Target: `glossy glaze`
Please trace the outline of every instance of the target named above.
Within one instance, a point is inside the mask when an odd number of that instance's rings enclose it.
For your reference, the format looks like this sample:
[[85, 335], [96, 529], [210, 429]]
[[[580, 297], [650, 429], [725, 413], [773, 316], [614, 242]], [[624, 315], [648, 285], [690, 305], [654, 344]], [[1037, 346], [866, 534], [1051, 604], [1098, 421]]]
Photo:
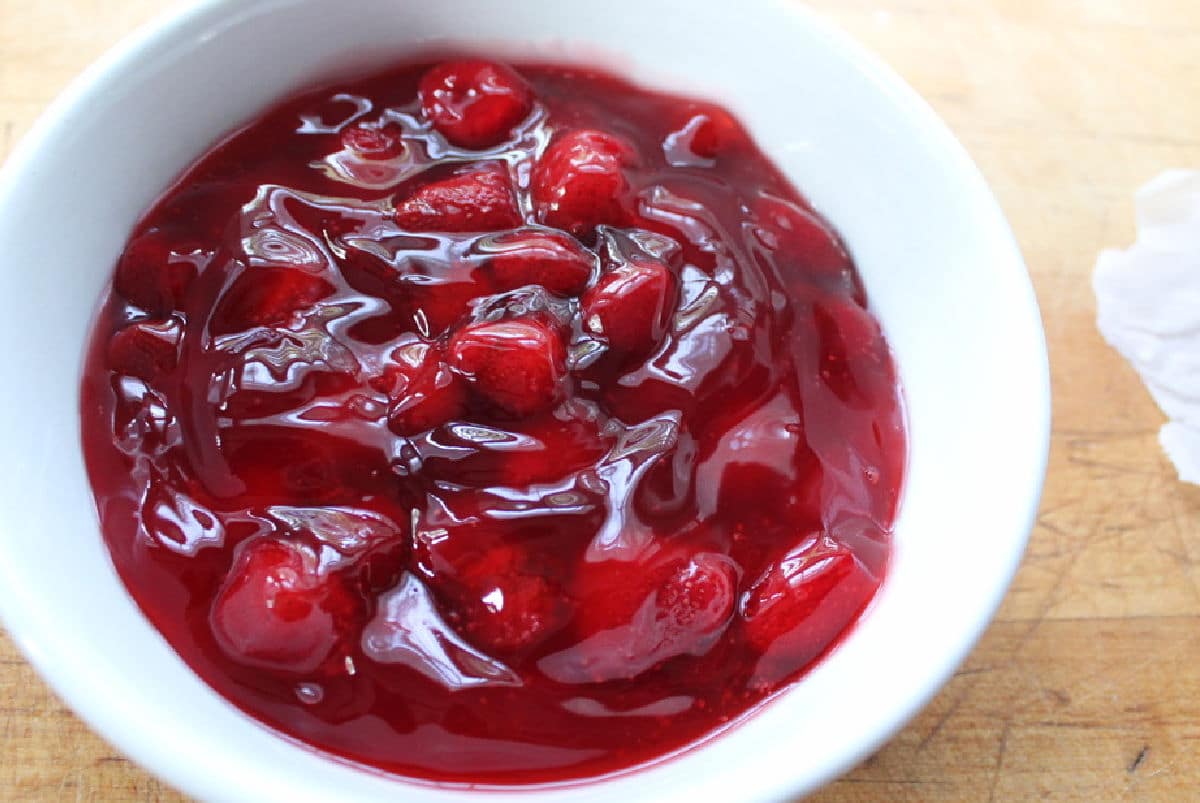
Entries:
[[505, 87], [481, 124], [445, 129], [475, 151], [452, 145], [427, 122], [431, 80], [419, 64], [304, 94], [269, 112], [201, 158], [139, 224], [117, 269], [113, 294], [101, 312], [83, 382], [84, 449], [113, 562], [140, 606], [197, 674], [244, 711], [307, 743], [386, 770], [429, 779], [509, 784], [560, 781], [630, 768], [705, 738], [799, 677], [850, 626], [873, 595], [885, 568], [905, 457], [902, 409], [891, 359], [844, 246], [720, 107], [642, 91], [606, 74], [540, 65], [518, 68], [528, 87]]

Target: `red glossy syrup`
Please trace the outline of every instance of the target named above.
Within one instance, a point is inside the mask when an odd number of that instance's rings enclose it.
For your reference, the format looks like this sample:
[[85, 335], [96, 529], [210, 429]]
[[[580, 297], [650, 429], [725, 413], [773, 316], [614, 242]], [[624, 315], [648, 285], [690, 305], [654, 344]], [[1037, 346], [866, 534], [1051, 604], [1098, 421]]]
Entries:
[[885, 566], [906, 453], [895, 368], [844, 246], [721, 107], [644, 91], [598, 71], [471, 62], [401, 68], [289, 99], [203, 156], [137, 226], [115, 272], [114, 289], [99, 318], [83, 382], [83, 443], [105, 536], [120, 575], [147, 616], [202, 679], [251, 716], [316, 747], [397, 773], [429, 779], [507, 784], [561, 781], [627, 769], [703, 739], [799, 677], [853, 622], [875, 593]]

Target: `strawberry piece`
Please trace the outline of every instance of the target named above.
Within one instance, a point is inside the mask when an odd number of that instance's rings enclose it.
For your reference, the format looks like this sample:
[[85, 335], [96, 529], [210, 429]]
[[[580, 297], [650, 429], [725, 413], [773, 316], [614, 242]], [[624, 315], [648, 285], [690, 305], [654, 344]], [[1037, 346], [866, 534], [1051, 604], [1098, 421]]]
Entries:
[[729, 557], [713, 552], [689, 552], [681, 548], [668, 548], [638, 562], [610, 561], [583, 564], [576, 574], [575, 589], [580, 603], [573, 630], [581, 639], [570, 647], [539, 660], [539, 669], [552, 679], [564, 683], [592, 683], [633, 678], [676, 656], [704, 654], [711, 648], [732, 618], [738, 580], [735, 565]]
[[549, 407], [557, 401], [565, 371], [565, 348], [561, 336], [548, 324], [536, 317], [474, 323], [460, 330], [449, 341], [450, 364], [469, 380], [474, 391], [504, 412], [519, 417], [524, 417]]
[[568, 619], [569, 607], [560, 588], [531, 569], [522, 550], [507, 545], [491, 549], [477, 559], [465, 561], [459, 568], [456, 583], [448, 584], [445, 594], [454, 600], [455, 615], [451, 618], [458, 623], [461, 634], [470, 642], [489, 653], [510, 654], [527, 651], [561, 629]]
[[407, 565], [411, 547], [408, 529], [409, 501], [402, 498], [376, 495], [368, 502], [359, 502], [352, 506], [293, 506], [277, 505], [266, 508], [266, 513], [281, 531], [320, 551], [322, 567], [327, 570], [350, 567], [361, 587], [378, 593], [394, 584]]
[[399, 347], [392, 352], [390, 364], [386, 367], [383, 375], [371, 383], [376, 389], [387, 394], [391, 402], [388, 417], [389, 428], [399, 436], [411, 436], [438, 426], [462, 414], [467, 398], [465, 382], [444, 363], [441, 349], [428, 343], [418, 342]]
[[635, 354], [648, 354], [658, 345], [665, 333], [674, 293], [673, 275], [662, 261], [648, 256], [634, 255], [602, 274], [596, 285], [588, 290], [581, 299], [581, 313], [585, 330], [605, 340], [612, 349]]
[[404, 291], [396, 306], [405, 312], [415, 324], [417, 331], [430, 338], [435, 337], [448, 330], [469, 312], [474, 302], [491, 294], [493, 290], [487, 276], [480, 276], [467, 265], [459, 263], [452, 263], [420, 276], [421, 282], [406, 278], [399, 282]]
[[[233, 474], [239, 488], [231, 489], [245, 505], [297, 505], [342, 504], [369, 496], [391, 493], [393, 489], [385, 457], [376, 446], [328, 434], [328, 427], [297, 428], [254, 424], [225, 427], [220, 430], [220, 455], [225, 461], [224, 471]], [[209, 491], [219, 496], [216, 488]]]
[[174, 370], [178, 360], [178, 348], [182, 335], [182, 329], [176, 319], [163, 322], [140, 322], [131, 324], [115, 333], [108, 343], [106, 355], [108, 367], [115, 372], [139, 378], [152, 383], [161, 376]]
[[614, 135], [594, 130], [575, 130], [562, 135], [553, 140], [534, 169], [531, 186], [535, 209], [541, 222], [549, 226], [564, 230], [579, 238], [589, 237], [600, 224], [623, 225], [631, 218], [632, 192], [625, 169], [638, 163], [636, 153], [631, 145]]
[[567, 234], [552, 230], [529, 228], [504, 233], [486, 238], [476, 244], [476, 250], [488, 258], [485, 267], [498, 291], [506, 291], [529, 285], [539, 285], [557, 296], [575, 296], [582, 292], [590, 279], [596, 260], [595, 256], [574, 238]]
[[361, 158], [367, 160], [382, 160], [394, 158], [403, 154], [405, 147], [399, 127], [390, 125], [379, 127], [356, 124], [343, 129], [340, 136], [342, 146]]
[[455, 233], [496, 231], [519, 226], [523, 223], [506, 167], [499, 163], [489, 163], [482, 166], [424, 185], [396, 205], [394, 217], [397, 224], [403, 229], [413, 232], [437, 231]]
[[287, 325], [294, 314], [333, 294], [336, 290], [328, 280], [296, 268], [274, 267], [246, 268], [226, 289], [216, 304], [210, 324], [210, 330], [215, 334], [226, 334], [259, 326], [266, 327]]
[[860, 562], [849, 548], [824, 533], [808, 539], [771, 564], [743, 595], [740, 610], [748, 643], [762, 654], [754, 671], [754, 683], [770, 688], [804, 668], [823, 653], [858, 616], [874, 594], [879, 582]]
[[818, 343], [821, 349], [818, 367], [820, 377], [839, 399], [847, 403], [866, 405], [873, 399], [888, 397], [895, 385], [894, 369], [878, 321], [866, 310], [853, 301], [837, 296], [826, 296], [814, 302], [812, 309]]
[[738, 143], [745, 143], [747, 138], [744, 131], [735, 119], [725, 110], [714, 106], [704, 106], [686, 123], [682, 130], [686, 135], [687, 146], [693, 154], [703, 159], [714, 160], [720, 153]]
[[565, 421], [553, 414], [547, 413], [542, 417], [522, 422], [521, 429], [524, 438], [521, 446], [499, 452], [498, 481], [509, 487], [524, 487], [532, 484], [553, 482], [567, 477], [574, 472], [591, 467], [608, 451], [612, 440], [598, 429], [599, 422], [572, 415]]
[[783, 279], [804, 278], [817, 283], [832, 291], [849, 295], [861, 304], [865, 302], [865, 296], [850, 256], [837, 234], [817, 214], [794, 203], [770, 196], [763, 195], [754, 204], [754, 215], [759, 221], [758, 234], [763, 243], [775, 251], [775, 260], [789, 273]]
[[[162, 229], [153, 228], [132, 240], [118, 262], [113, 281], [115, 291], [137, 306], [158, 317], [164, 317], [181, 306], [188, 289], [198, 272], [195, 262], [174, 251], [176, 244]], [[183, 249], [189, 246], [179, 245]]]
[[576, 472], [591, 468], [606, 454], [614, 439], [602, 430], [604, 420], [594, 413], [594, 409], [577, 400], [568, 400], [561, 407], [527, 418], [504, 429], [474, 427], [439, 434], [439, 442], [452, 450], [447, 454], [435, 452], [422, 462], [423, 471], [433, 477], [473, 487], [490, 487], [525, 488], [533, 484], [556, 483], [567, 480]]
[[512, 654], [525, 652], [560, 630], [570, 617], [571, 606], [555, 578], [561, 572], [558, 566], [536, 563], [533, 551], [509, 540], [521, 524], [494, 517], [488, 505], [501, 501], [495, 496], [470, 492], [432, 498], [414, 528], [415, 556], [429, 584], [443, 603], [446, 620], [466, 639], [487, 653]]
[[476, 151], [497, 145], [510, 137], [515, 126], [527, 117], [533, 106], [533, 94], [528, 84], [513, 70], [505, 65], [481, 60], [462, 60], [442, 63], [432, 68], [422, 77], [418, 89], [423, 114], [452, 145]]
[[349, 589], [335, 576], [320, 574], [315, 554], [293, 542], [264, 538], [247, 541], [240, 550], [233, 567], [214, 600], [210, 615], [212, 629], [219, 645], [228, 655], [243, 664], [273, 671], [292, 673], [310, 673], [318, 669], [330, 656], [347, 631], [358, 605]]

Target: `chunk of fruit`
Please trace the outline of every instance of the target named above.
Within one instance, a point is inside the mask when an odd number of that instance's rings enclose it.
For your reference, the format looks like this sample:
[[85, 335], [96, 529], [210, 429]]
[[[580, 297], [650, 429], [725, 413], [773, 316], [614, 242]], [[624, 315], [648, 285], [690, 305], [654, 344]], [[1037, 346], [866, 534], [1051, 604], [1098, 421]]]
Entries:
[[552, 227], [562, 229], [579, 238], [590, 237], [599, 224], [624, 225], [631, 217], [631, 187], [625, 170], [638, 162], [636, 154], [631, 145], [614, 135], [594, 130], [575, 130], [562, 135], [553, 140], [533, 171], [531, 189], [536, 211], [541, 222]]
[[448, 349], [452, 366], [469, 380], [474, 390], [502, 411], [515, 416], [523, 417], [552, 406], [558, 399], [565, 372], [565, 347], [559, 333], [541, 320], [530, 318], [476, 323], [463, 328], [452, 337]]
[[463, 60], [442, 63], [430, 69], [421, 79], [418, 90], [423, 114], [450, 143], [459, 147], [478, 150], [499, 144], [510, 136], [514, 127], [527, 117], [532, 108], [533, 96], [530, 87], [513, 69], [501, 64], [479, 60]]
[[674, 297], [674, 283], [672, 273], [662, 261], [652, 257], [635, 255], [602, 274], [596, 285], [588, 290], [580, 300], [584, 330], [603, 339], [615, 350], [638, 354], [648, 353], [656, 347], [665, 333]]
[[873, 595], [880, 582], [860, 562], [850, 549], [823, 533], [811, 537], [770, 565], [743, 595], [739, 606], [748, 643], [762, 654], [755, 667], [754, 681], [769, 688], [798, 672], [823, 653], [857, 617]]
[[817, 214], [794, 203], [766, 195], [759, 197], [754, 205], [754, 215], [759, 221], [758, 233], [767, 245], [776, 251], [775, 259], [788, 274], [783, 277], [787, 283], [796, 278], [813, 281], [829, 290], [849, 295], [861, 304], [865, 298], [859, 279], [847, 250], [835, 232]]
[[389, 428], [398, 435], [411, 436], [438, 426], [462, 414], [467, 396], [464, 381], [445, 364], [441, 349], [428, 343], [418, 342], [399, 347], [392, 352], [390, 364], [386, 367], [383, 375], [371, 383], [376, 389], [387, 394], [390, 400], [388, 419]]
[[175, 369], [178, 358], [178, 347], [183, 332], [177, 320], [173, 319], [165, 322], [140, 322], [129, 325], [115, 333], [109, 342], [106, 355], [108, 367], [115, 372], [139, 378], [152, 383], [160, 376]]
[[403, 229], [414, 232], [436, 231], [457, 233], [495, 231], [517, 227], [523, 223], [506, 167], [502, 164], [490, 163], [481, 167], [424, 185], [396, 205], [395, 221]]
[[357, 606], [352, 595], [336, 576], [320, 574], [315, 554], [292, 542], [262, 538], [248, 542], [241, 549], [231, 571], [213, 602], [210, 620], [217, 642], [228, 655], [241, 663], [269, 670], [293, 673], [310, 673], [318, 669], [338, 644]]
[[459, 566], [456, 581], [447, 591], [453, 602], [458, 629], [467, 640], [487, 652], [506, 655], [531, 649], [562, 628], [569, 616], [570, 609], [562, 590], [555, 583], [532, 570], [522, 550], [512, 546], [493, 548], [475, 560], [466, 561]]
[[672, 165], [683, 166], [711, 163], [719, 154], [737, 143], [746, 143], [747, 139], [741, 127], [729, 113], [719, 107], [693, 104], [688, 108], [688, 116], [679, 129], [667, 136], [663, 145], [665, 155]]
[[116, 292], [137, 306], [156, 316], [165, 316], [181, 306], [189, 286], [197, 274], [196, 263], [173, 251], [174, 242], [163, 230], [155, 228], [144, 233], [130, 242], [118, 263], [113, 281]]
[[593, 467], [612, 445], [613, 437], [602, 429], [605, 420], [594, 407], [575, 398], [557, 408], [530, 417], [502, 428], [473, 426], [453, 429], [439, 434], [439, 443], [449, 448], [446, 452], [433, 452], [423, 463], [423, 470], [432, 477], [475, 487], [502, 486], [508, 488], [524, 488], [533, 484], [556, 483], [570, 479], [572, 474]]
[[565, 683], [594, 683], [635, 677], [676, 656], [705, 654], [724, 630], [733, 614], [737, 582], [736, 566], [727, 556], [711, 552], [689, 552], [672, 547], [639, 562], [609, 561], [582, 564], [577, 574], [575, 586], [579, 601], [574, 630], [582, 638], [571, 647], [543, 658], [537, 665], [551, 679]]
[[259, 326], [268, 327], [286, 325], [296, 313], [335, 293], [335, 287], [325, 279], [297, 268], [256, 267], [243, 270], [218, 300], [210, 324], [210, 330], [215, 334], [226, 334]]
[[511, 290], [528, 285], [539, 285], [557, 296], [574, 296], [582, 292], [590, 279], [596, 260], [596, 256], [571, 236], [554, 230], [527, 228], [488, 237], [476, 244], [476, 251], [487, 259], [483, 267], [499, 291]]
[[[441, 601], [446, 620], [466, 639], [486, 652], [510, 655], [529, 650], [562, 628], [569, 617], [571, 606], [556, 578], [562, 569], [550, 563], [539, 563], [535, 558], [539, 553], [525, 546], [530, 532], [519, 522], [496, 515], [493, 507], [504, 503], [502, 499], [491, 494], [464, 492], [429, 497], [414, 530], [415, 558], [428, 583]], [[510, 539], [519, 533], [522, 539], [519, 544]]]
[[[325, 434], [318, 428], [297, 428], [256, 424], [225, 427], [220, 431], [220, 453], [226, 464], [220, 468], [241, 489], [232, 489], [241, 497], [239, 503], [247, 506], [264, 505], [304, 505], [352, 503], [367, 496], [387, 494], [392, 491], [387, 461], [378, 448], [346, 438]], [[220, 488], [208, 488], [209, 492], [221, 497]], [[198, 473], [209, 467], [198, 465]]]
[[342, 145], [361, 158], [368, 160], [383, 160], [400, 156], [406, 148], [399, 129], [395, 126], [368, 126], [359, 124], [346, 127], [340, 135]]
[[817, 342], [821, 348], [818, 369], [822, 381], [845, 403], [864, 407], [870, 404], [870, 400], [888, 396], [895, 384], [894, 371], [878, 321], [866, 310], [849, 299], [836, 296], [826, 296], [816, 300], [812, 307]]
[[494, 291], [488, 277], [479, 275], [467, 265], [453, 262], [448, 265], [440, 266], [406, 276], [397, 283], [400, 293], [395, 305], [414, 322], [417, 331], [430, 338], [437, 337], [464, 318], [477, 300], [488, 296]]
[[322, 567], [326, 570], [351, 569], [363, 588], [378, 592], [394, 584], [407, 564], [411, 547], [409, 529], [409, 500], [397, 497], [375, 496], [369, 501], [350, 506], [295, 506], [277, 505], [266, 508], [266, 513], [281, 530], [302, 543], [307, 543], [320, 550]]

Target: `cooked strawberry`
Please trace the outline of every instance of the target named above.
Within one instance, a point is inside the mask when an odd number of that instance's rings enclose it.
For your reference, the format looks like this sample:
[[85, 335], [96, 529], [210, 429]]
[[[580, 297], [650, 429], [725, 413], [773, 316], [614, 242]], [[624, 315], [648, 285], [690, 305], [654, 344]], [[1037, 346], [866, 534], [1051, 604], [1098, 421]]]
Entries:
[[395, 349], [382, 377], [372, 383], [381, 391], [387, 393], [391, 402], [388, 417], [389, 428], [398, 435], [411, 436], [440, 425], [462, 414], [467, 397], [464, 381], [445, 364], [440, 347], [418, 341]]
[[630, 144], [612, 134], [594, 130], [574, 130], [558, 136], [552, 141], [533, 171], [531, 188], [535, 209], [541, 222], [549, 226], [567, 231], [576, 237], [589, 238], [599, 224], [622, 225], [631, 218], [632, 193], [626, 169], [638, 163], [636, 153]]
[[209, 619], [217, 642], [228, 655], [241, 663], [269, 670], [298, 674], [315, 672], [326, 660], [344, 637], [358, 606], [352, 594], [336, 575], [321, 575], [315, 554], [293, 542], [264, 538], [248, 541], [240, 550], [233, 567], [213, 602]]
[[689, 150], [697, 156], [710, 161], [735, 143], [744, 143], [746, 139], [745, 133], [734, 117], [723, 108], [712, 106], [702, 106], [695, 111], [679, 133], [683, 135]]
[[507, 414], [523, 417], [550, 407], [558, 400], [565, 371], [565, 347], [559, 333], [542, 320], [530, 317], [475, 323], [461, 329], [451, 337], [448, 351], [451, 365], [469, 380], [474, 391]]
[[675, 294], [674, 279], [668, 267], [660, 260], [649, 256], [635, 255], [609, 268], [580, 300], [584, 330], [607, 342], [611, 349], [636, 354], [647, 354], [655, 349], [665, 333]]
[[210, 324], [210, 330], [215, 334], [224, 334], [260, 326], [282, 326], [287, 324], [295, 313], [302, 311], [334, 293], [335, 287], [326, 279], [295, 267], [256, 267], [244, 269], [224, 292], [217, 302]]
[[816, 534], [772, 563], [744, 594], [739, 605], [747, 642], [762, 654], [755, 666], [755, 683], [769, 687], [800, 671], [824, 652], [859, 614], [872, 597], [879, 583], [850, 549], [824, 534]]
[[492, 162], [423, 186], [396, 204], [394, 219], [402, 229], [414, 232], [436, 231], [457, 233], [498, 231], [519, 226], [522, 221], [506, 166]]
[[500, 486], [510, 488], [522, 488], [534, 484], [558, 482], [594, 465], [610, 448], [613, 438], [602, 430], [604, 420], [581, 402], [570, 400], [555, 410], [539, 413], [503, 428], [471, 428], [442, 434], [438, 441], [451, 449], [447, 454], [434, 453], [423, 462], [423, 468], [430, 476], [476, 487]]
[[691, 552], [681, 547], [666, 547], [640, 561], [583, 562], [576, 575], [575, 589], [579, 604], [573, 627], [579, 640], [568, 648], [543, 658], [537, 666], [551, 679], [566, 683], [595, 683], [636, 677], [669, 659], [683, 655], [701, 655], [709, 650], [724, 630], [733, 613], [737, 583], [735, 563], [726, 556], [711, 552]]
[[594, 254], [567, 233], [546, 229], [526, 228], [487, 237], [476, 244], [475, 250], [486, 259], [484, 268], [499, 291], [511, 290], [528, 285], [539, 285], [557, 296], [572, 296], [581, 293], [590, 279], [596, 259]]
[[786, 273], [784, 280], [789, 283], [796, 278], [814, 281], [832, 291], [849, 294], [862, 304], [864, 297], [859, 278], [844, 244], [830, 226], [815, 213], [795, 203], [767, 195], [760, 195], [754, 206], [754, 215], [759, 222], [758, 234], [775, 252], [774, 259]]
[[565, 624], [570, 610], [561, 588], [551, 581], [532, 570], [523, 551], [511, 546], [494, 548], [478, 560], [468, 561], [459, 567], [456, 583], [446, 584], [458, 587], [448, 590], [448, 595], [453, 598], [459, 630], [466, 639], [487, 652], [505, 654], [527, 650], [542, 642]]
[[887, 346], [877, 321], [869, 312], [853, 301], [844, 297], [826, 295], [817, 299], [812, 306], [813, 321], [820, 355], [818, 369], [821, 380], [844, 402], [862, 404], [867, 400], [888, 394], [895, 383], [895, 376]]
[[342, 131], [340, 137], [343, 147], [351, 151], [360, 158], [368, 160], [380, 160], [394, 158], [401, 155], [406, 149], [398, 126], [370, 126], [358, 124], [349, 126]]
[[521, 525], [492, 515], [489, 506], [500, 502], [499, 497], [477, 493], [461, 493], [453, 496], [431, 497], [415, 528], [415, 557], [428, 582], [444, 605], [446, 619], [462, 636], [481, 649], [491, 653], [508, 654], [524, 652], [560, 630], [572, 611], [568, 599], [554, 578], [558, 573], [553, 566], [537, 564], [533, 551], [511, 540]]
[[233, 489], [246, 505], [278, 505], [344, 504], [348, 501], [390, 492], [392, 488], [386, 458], [377, 447], [326, 433], [316, 426], [307, 428], [258, 425], [240, 425], [223, 428], [220, 432], [220, 454], [226, 463], [220, 468], [229, 474]]
[[401, 300], [397, 304], [412, 321], [417, 331], [428, 337], [436, 337], [449, 329], [468, 314], [474, 302], [491, 294], [494, 290], [487, 276], [481, 276], [467, 266], [452, 263], [444, 268], [424, 275], [421, 282], [406, 278], [399, 283], [402, 288]]
[[129, 243], [117, 266], [113, 281], [116, 292], [137, 306], [156, 316], [164, 316], [181, 307], [187, 290], [197, 274], [196, 263], [172, 249], [178, 247], [177, 239], [160, 229], [150, 229]]
[[173, 370], [177, 364], [179, 343], [182, 335], [182, 330], [177, 320], [173, 319], [163, 322], [140, 322], [131, 324], [115, 333], [109, 342], [106, 355], [108, 367], [113, 371], [152, 382], [160, 376]]
[[533, 94], [527, 83], [513, 69], [501, 64], [480, 60], [462, 60], [441, 63], [428, 71], [420, 81], [419, 92], [423, 114], [450, 143], [459, 147], [478, 150], [494, 146], [509, 138], [514, 127], [527, 117], [532, 108]]

